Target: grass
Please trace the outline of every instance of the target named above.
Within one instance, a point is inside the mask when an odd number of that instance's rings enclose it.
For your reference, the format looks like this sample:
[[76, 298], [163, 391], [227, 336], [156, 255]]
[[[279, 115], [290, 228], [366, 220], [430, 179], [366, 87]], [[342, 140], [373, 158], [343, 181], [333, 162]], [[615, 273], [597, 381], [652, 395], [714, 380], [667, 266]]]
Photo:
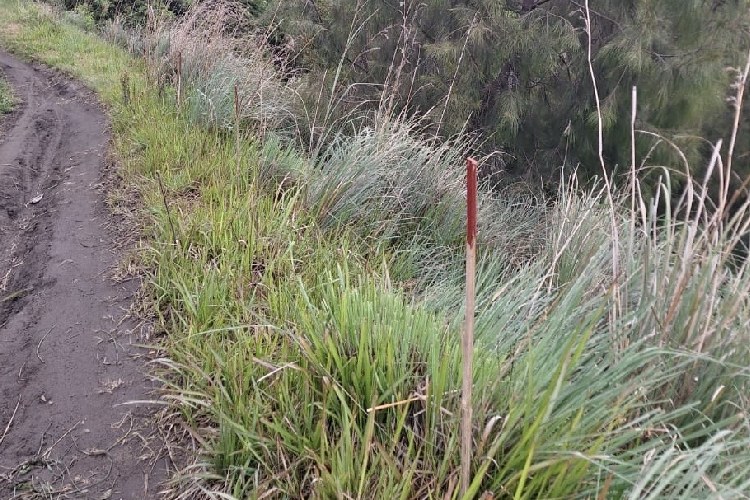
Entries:
[[0, 115], [10, 113], [13, 109], [15, 105], [15, 98], [8, 82], [0, 75]]
[[[188, 105], [176, 110], [168, 81], [156, 89], [153, 67], [71, 24], [41, 5], [0, 0], [0, 40], [16, 52], [61, 68], [94, 87], [109, 110], [123, 188], [113, 193], [113, 207], [120, 211], [133, 196], [140, 202], [127, 216], [143, 237], [133, 262], [148, 278], [143, 303], [161, 337], [163, 355], [156, 364], [165, 385], [164, 396], [200, 445], [200, 455], [176, 480], [174, 493], [187, 497], [458, 498], [459, 333], [462, 311], [461, 145], [418, 140], [418, 125], [396, 120], [354, 130], [353, 137], [336, 136], [314, 158], [303, 157], [276, 135], [270, 122], [263, 138], [243, 134], [238, 149], [231, 134], [204, 120]], [[732, 265], [733, 233], [703, 223], [702, 217], [657, 216], [656, 205], [644, 200], [641, 211], [632, 214], [620, 198], [612, 214], [603, 189], [584, 190], [564, 185], [552, 209], [509, 192], [499, 198], [483, 192], [479, 260], [473, 482], [469, 496], [491, 498], [743, 498], [750, 489], [750, 424], [748, 420], [748, 342], [750, 271], [745, 261]], [[612, 220], [618, 225], [619, 266], [612, 266]], [[217, 95], [224, 95], [232, 81], [220, 81]], [[698, 186], [690, 201], [705, 200]], [[737, 224], [747, 222], [746, 211], [738, 213]]]

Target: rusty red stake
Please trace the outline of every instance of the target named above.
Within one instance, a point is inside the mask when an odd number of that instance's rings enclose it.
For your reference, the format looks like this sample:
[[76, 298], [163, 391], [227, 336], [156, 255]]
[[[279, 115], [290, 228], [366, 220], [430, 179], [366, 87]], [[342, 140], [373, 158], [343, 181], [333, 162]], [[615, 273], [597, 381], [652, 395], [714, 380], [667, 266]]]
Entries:
[[467, 234], [466, 257], [466, 300], [465, 325], [462, 337], [462, 384], [461, 411], [462, 415], [461, 426], [461, 496], [465, 495], [469, 487], [471, 476], [472, 434], [472, 402], [473, 368], [474, 321], [475, 307], [475, 285], [477, 218], [477, 161], [472, 158], [467, 158]]

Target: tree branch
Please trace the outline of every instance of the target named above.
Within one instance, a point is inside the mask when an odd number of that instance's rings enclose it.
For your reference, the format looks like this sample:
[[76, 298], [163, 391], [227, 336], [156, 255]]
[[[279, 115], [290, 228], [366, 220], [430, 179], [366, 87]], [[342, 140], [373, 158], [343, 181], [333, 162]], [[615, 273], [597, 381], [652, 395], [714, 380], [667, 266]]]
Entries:
[[526, 13], [530, 12], [540, 7], [545, 4], [550, 2], [552, 0], [524, 0], [521, 12]]

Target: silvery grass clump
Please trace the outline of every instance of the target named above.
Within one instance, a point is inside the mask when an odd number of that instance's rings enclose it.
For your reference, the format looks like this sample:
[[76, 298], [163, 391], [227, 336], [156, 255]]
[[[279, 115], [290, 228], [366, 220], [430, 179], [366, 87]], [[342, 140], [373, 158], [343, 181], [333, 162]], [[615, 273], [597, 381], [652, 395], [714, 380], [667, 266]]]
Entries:
[[270, 132], [267, 133], [263, 142], [257, 171], [256, 180], [266, 191], [273, 192], [278, 197], [288, 190], [299, 186], [303, 186], [313, 172], [309, 161], [303, 157], [291, 146], [283, 135]]
[[239, 93], [239, 120], [257, 125], [265, 129], [273, 129], [289, 117], [289, 108], [294, 94], [282, 77], [283, 70], [272, 63], [265, 38], [254, 33], [250, 26], [247, 10], [239, 3], [232, 0], [208, 0], [195, 3], [186, 14], [174, 22], [153, 16], [149, 23], [148, 43], [156, 72], [176, 86], [178, 58], [182, 60], [182, 87], [185, 94], [189, 116], [196, 121], [219, 128], [229, 129], [235, 126], [235, 85]]
[[118, 15], [111, 19], [107, 19], [100, 27], [100, 34], [105, 40], [119, 47], [127, 50], [132, 53], [136, 52], [129, 50], [129, 46], [130, 32], [126, 26], [122, 17]]
[[124, 49], [130, 53], [140, 57], [144, 56], [146, 48], [146, 43], [143, 32], [144, 28], [139, 25], [131, 26], [127, 26], [123, 17], [118, 15], [111, 19], [104, 21], [100, 28], [100, 34], [104, 39], [113, 44]]
[[[353, 133], [340, 133], [313, 158], [316, 171], [309, 180], [306, 193], [308, 202], [319, 216], [323, 227], [350, 226], [369, 238], [393, 244], [399, 240], [406, 244], [419, 243], [435, 248], [459, 245], [465, 237], [465, 157], [472, 144], [462, 139], [451, 142], [426, 137], [419, 120], [397, 118], [369, 126], [364, 126]], [[499, 198], [485, 190], [480, 202], [479, 231], [480, 242], [509, 249], [515, 243], [520, 248], [527, 243], [520, 236], [539, 222], [539, 210], [529, 210], [528, 200], [515, 199], [515, 204]], [[507, 225], [512, 220], [516, 222], [514, 226]]]
[[462, 180], [456, 169], [461, 163], [461, 149], [445, 144], [423, 142], [416, 138], [413, 124], [395, 122], [375, 128], [365, 127], [352, 136], [340, 134], [314, 160], [319, 173], [310, 180], [307, 192], [308, 201], [320, 215], [322, 226], [355, 225], [362, 234], [382, 240], [388, 240], [415, 232], [431, 234], [438, 243], [453, 243], [460, 239], [462, 204], [458, 196], [451, 195], [460, 193]]

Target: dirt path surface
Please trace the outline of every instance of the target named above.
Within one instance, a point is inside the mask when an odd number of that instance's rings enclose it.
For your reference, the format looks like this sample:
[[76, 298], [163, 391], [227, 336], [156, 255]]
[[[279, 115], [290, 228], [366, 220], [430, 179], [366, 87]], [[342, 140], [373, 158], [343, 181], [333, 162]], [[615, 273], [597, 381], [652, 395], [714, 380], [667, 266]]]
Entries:
[[140, 428], [147, 407], [121, 404], [151, 398], [142, 359], [136, 359], [140, 351], [130, 344], [138, 340], [129, 331], [134, 325], [122, 320], [132, 300], [133, 285], [114, 284], [108, 277], [117, 260], [111, 227], [115, 222], [107, 212], [100, 187], [108, 138], [106, 117], [90, 91], [52, 71], [22, 62], [0, 50], [0, 68], [23, 103], [0, 127], [0, 498], [153, 499], [165, 467], [157, 459], [160, 452], [141, 439], [154, 429]]

